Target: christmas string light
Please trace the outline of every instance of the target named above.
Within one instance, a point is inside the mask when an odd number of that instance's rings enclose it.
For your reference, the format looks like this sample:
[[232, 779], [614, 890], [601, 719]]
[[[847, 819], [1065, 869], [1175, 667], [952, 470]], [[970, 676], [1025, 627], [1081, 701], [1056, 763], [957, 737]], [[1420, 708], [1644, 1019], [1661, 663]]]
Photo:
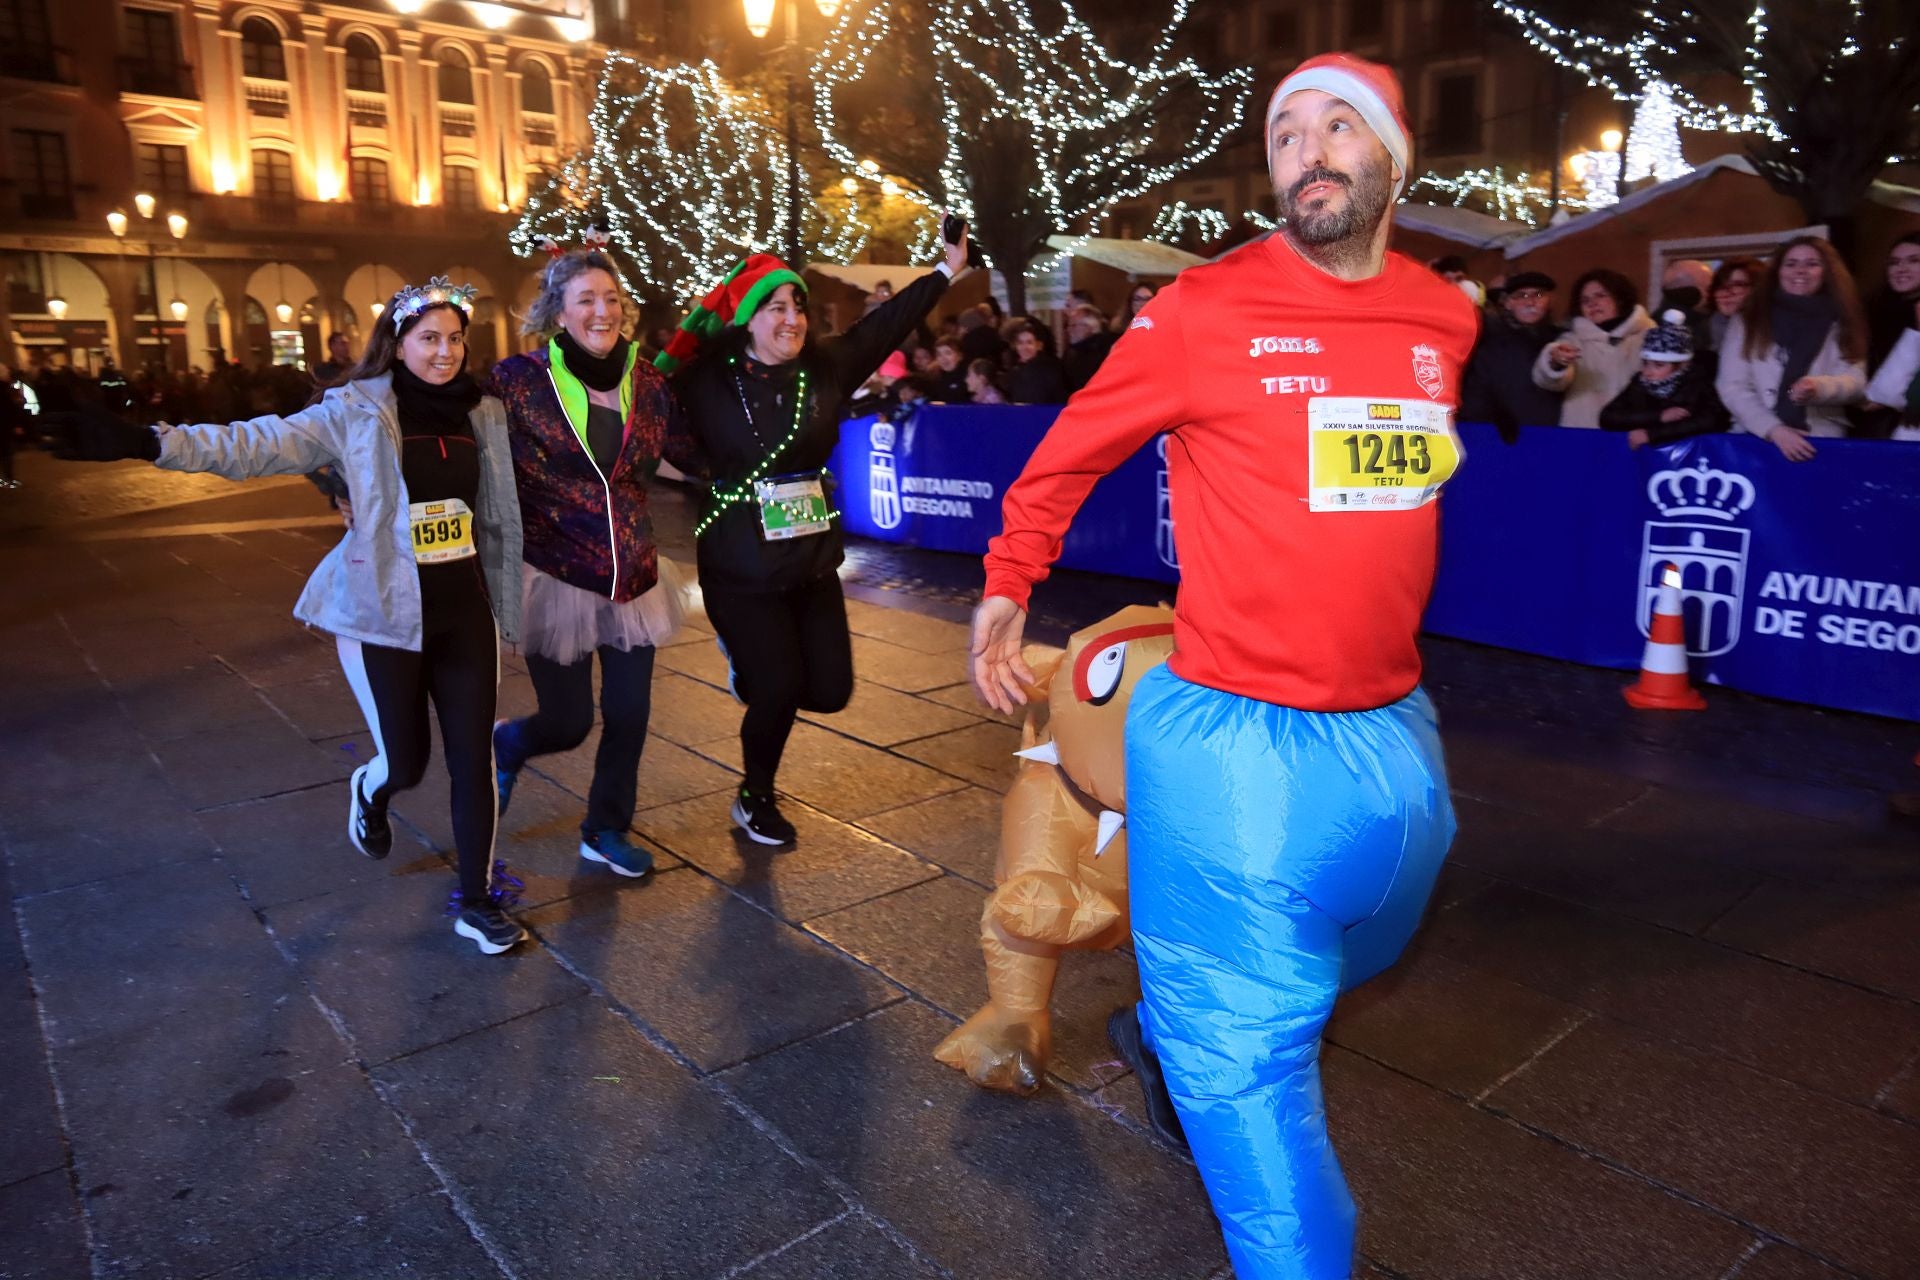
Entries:
[[1180, 239], [1190, 223], [1197, 232], [1200, 242], [1209, 243], [1225, 238], [1231, 230], [1231, 223], [1225, 213], [1217, 209], [1191, 207], [1181, 199], [1161, 207], [1150, 229], [1148, 238], [1168, 243]]
[[[622, 281], [636, 297], [687, 305], [736, 263], [755, 252], [773, 251], [786, 240], [787, 169], [784, 137], [753, 98], [733, 90], [712, 62], [655, 66], [614, 51], [605, 60], [589, 119], [590, 141], [582, 152], [568, 159], [540, 192], [530, 193], [525, 210], [508, 238], [519, 256], [534, 256], [543, 238], [577, 244], [589, 226], [600, 224], [633, 269]], [[827, 210], [803, 191], [803, 244], [813, 261], [847, 262], [863, 248], [870, 230], [850, 200]]]
[[[778, 457], [782, 455], [793, 442], [805, 424], [808, 405], [808, 374], [803, 367], [796, 375], [795, 405], [792, 424], [783, 440], [770, 451], [739, 485], [730, 488], [716, 487], [709, 491], [709, 508], [692, 532], [696, 540], [731, 507], [755, 499], [755, 487]], [[753, 418], [742, 393], [742, 406], [747, 412], [750, 426]], [[836, 508], [828, 512], [828, 520], [837, 519], [840, 514]], [[739, 362], [736, 356], [731, 362], [736, 368], [735, 379]], [[826, 468], [821, 468], [818, 473], [822, 478], [827, 475]]]
[[[1217, 152], [1243, 121], [1252, 74], [1244, 68], [1216, 76], [1175, 52], [1192, 0], [1176, 0], [1141, 64], [1112, 55], [1069, 3], [1048, 3], [1045, 28], [1034, 16], [1034, 0], [934, 0], [925, 24], [897, 33], [903, 38], [926, 33], [943, 144], [929, 188], [914, 198], [940, 203], [973, 220], [978, 214], [974, 180], [1003, 181], [996, 167], [976, 162], [984, 145], [1003, 145], [1011, 134], [1028, 150], [1021, 168], [1033, 175], [1027, 191], [995, 190], [995, 204], [1016, 201], [1015, 218], [1054, 234], [1089, 234], [1117, 204], [1143, 195]], [[860, 0], [844, 6], [813, 68], [817, 122], [825, 149], [841, 167], [851, 170], [858, 164], [841, 101], [843, 90], [860, 82], [895, 29], [895, 6], [887, 0]], [[1162, 136], [1177, 99], [1190, 96], [1196, 111], [1178, 139]], [[996, 264], [1004, 274], [1023, 272], [1028, 261]]]
[[1657, 182], [1666, 182], [1692, 171], [1692, 166], [1684, 160], [1679, 133], [1680, 113], [1674, 102], [1671, 87], [1662, 81], [1648, 86], [1637, 103], [1624, 160], [1626, 181], [1631, 182], [1650, 176]]

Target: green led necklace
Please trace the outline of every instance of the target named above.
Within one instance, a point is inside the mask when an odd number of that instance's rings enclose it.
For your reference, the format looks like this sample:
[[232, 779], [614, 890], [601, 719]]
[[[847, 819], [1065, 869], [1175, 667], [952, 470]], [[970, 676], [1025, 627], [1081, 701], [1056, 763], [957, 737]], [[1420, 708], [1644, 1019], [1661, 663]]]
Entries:
[[[762, 479], [775, 460], [794, 442], [804, 424], [808, 402], [808, 373], [802, 368], [797, 374], [795, 405], [792, 423], [787, 434], [761, 461], [739, 485], [729, 488], [715, 488], [710, 491], [709, 499], [712, 505], [694, 529], [694, 537], [699, 538], [730, 506], [754, 500], [754, 485]], [[758, 429], [736, 372], [735, 387], [750, 428], [758, 438]], [[836, 510], [829, 512], [829, 519], [837, 519], [840, 513]], [[738, 357], [729, 362], [737, 368]], [[824, 477], [827, 469], [821, 468], [819, 474]]]

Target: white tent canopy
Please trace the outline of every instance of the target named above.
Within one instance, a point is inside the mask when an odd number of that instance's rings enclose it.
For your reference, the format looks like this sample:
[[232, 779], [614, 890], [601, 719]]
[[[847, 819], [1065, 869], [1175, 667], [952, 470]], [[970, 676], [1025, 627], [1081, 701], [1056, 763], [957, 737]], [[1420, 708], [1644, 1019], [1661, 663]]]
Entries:
[[834, 279], [870, 294], [880, 281], [890, 281], [897, 291], [932, 270], [932, 266], [920, 266], [889, 264], [856, 264], [810, 263], [805, 270]]
[[1134, 276], [1171, 277], [1188, 268], [1206, 262], [1204, 257], [1152, 240], [1141, 240], [1055, 235], [1049, 237], [1048, 244], [1052, 249], [1090, 260]]

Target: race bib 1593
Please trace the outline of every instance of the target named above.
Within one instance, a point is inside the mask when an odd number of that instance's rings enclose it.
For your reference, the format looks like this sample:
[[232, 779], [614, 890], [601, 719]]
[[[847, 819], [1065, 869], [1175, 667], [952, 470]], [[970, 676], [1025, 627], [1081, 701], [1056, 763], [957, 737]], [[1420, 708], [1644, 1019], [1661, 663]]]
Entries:
[[1309, 400], [1309, 510], [1314, 511], [1405, 511], [1430, 503], [1461, 463], [1462, 451], [1452, 428], [1450, 408], [1430, 401], [1375, 399], [1358, 397], [1315, 397]]
[[438, 563], [471, 557], [477, 554], [473, 541], [472, 510], [459, 498], [439, 501], [410, 503], [409, 510], [414, 557], [418, 564]]

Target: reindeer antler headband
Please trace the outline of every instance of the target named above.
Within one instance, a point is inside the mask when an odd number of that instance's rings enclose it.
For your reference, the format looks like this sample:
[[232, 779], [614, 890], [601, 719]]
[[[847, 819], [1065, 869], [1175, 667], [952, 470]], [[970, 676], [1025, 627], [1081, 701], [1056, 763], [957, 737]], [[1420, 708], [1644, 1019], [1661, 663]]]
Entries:
[[471, 318], [478, 292], [472, 284], [453, 286], [446, 276], [437, 276], [430, 279], [425, 286], [407, 285], [396, 294], [390, 312], [396, 331], [408, 320], [434, 305], [452, 304]]

